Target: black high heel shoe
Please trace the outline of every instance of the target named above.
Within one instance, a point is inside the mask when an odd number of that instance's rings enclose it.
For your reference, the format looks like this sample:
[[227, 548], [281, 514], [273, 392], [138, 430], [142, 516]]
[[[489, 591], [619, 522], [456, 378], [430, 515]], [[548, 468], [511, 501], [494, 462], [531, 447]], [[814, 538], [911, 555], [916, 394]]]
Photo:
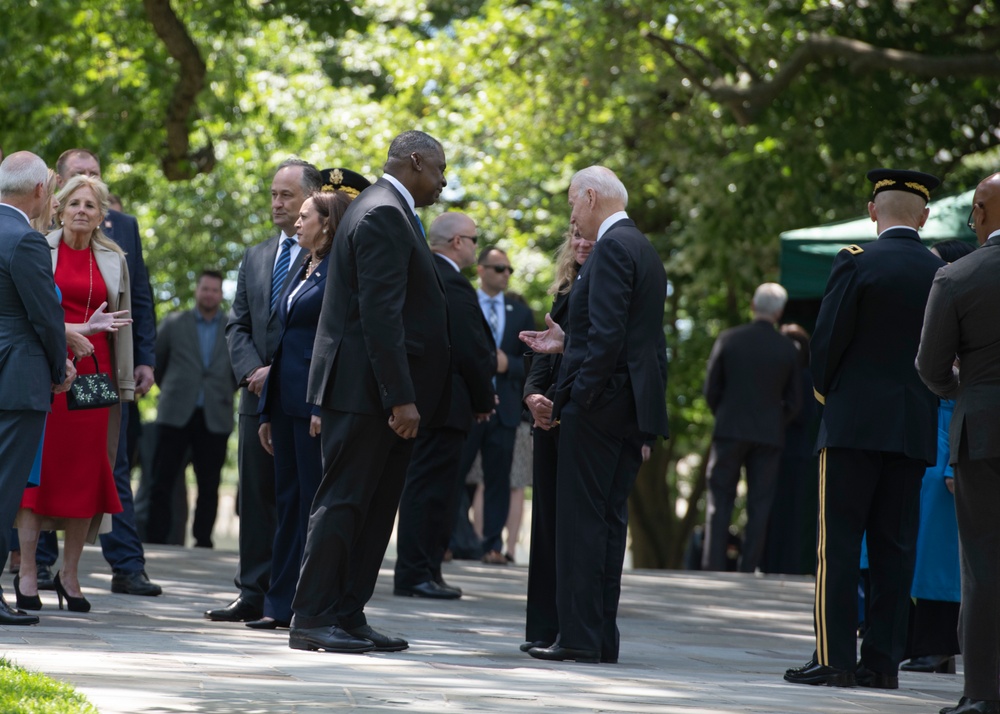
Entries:
[[60, 573], [57, 573], [54, 579], [54, 585], [57, 593], [59, 605], [59, 609], [63, 610], [63, 601], [65, 598], [68, 611], [85, 613], [90, 611], [91, 606], [88, 600], [84, 596], [75, 597], [68, 594], [61, 582], [60, 577]]
[[13, 584], [15, 589], [17, 606], [19, 609], [36, 611], [42, 609], [42, 603], [38, 594], [32, 595], [25, 595], [21, 593], [19, 586], [20, 579], [19, 575], [15, 575]]

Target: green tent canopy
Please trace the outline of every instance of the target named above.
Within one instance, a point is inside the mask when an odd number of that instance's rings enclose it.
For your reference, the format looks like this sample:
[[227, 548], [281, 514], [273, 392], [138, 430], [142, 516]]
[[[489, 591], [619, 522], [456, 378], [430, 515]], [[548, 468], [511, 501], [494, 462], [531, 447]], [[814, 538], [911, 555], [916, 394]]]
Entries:
[[[788, 290], [790, 300], [822, 298], [835, 254], [847, 245], [868, 243], [876, 239], [876, 225], [867, 217], [784, 232], [780, 234], [780, 260], [781, 284]], [[923, 242], [928, 245], [944, 240], [957, 238], [971, 242], [976, 240], [974, 232], [968, 228], [967, 221], [972, 202], [974, 189], [963, 193], [931, 201], [928, 220], [920, 232]]]

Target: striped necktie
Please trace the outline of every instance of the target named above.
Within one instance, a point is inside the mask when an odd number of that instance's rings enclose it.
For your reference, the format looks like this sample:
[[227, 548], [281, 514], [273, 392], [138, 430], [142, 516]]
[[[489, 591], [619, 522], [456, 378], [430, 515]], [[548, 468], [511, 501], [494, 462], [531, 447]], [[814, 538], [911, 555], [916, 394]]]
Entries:
[[282, 242], [279, 255], [273, 271], [271, 293], [270, 308], [272, 312], [274, 311], [290, 266], [290, 252], [292, 245], [296, 242], [294, 238], [287, 238]]
[[501, 337], [499, 329], [498, 298], [494, 297], [489, 299], [490, 313], [488, 316], [488, 320], [494, 337], [495, 345], [500, 346]]

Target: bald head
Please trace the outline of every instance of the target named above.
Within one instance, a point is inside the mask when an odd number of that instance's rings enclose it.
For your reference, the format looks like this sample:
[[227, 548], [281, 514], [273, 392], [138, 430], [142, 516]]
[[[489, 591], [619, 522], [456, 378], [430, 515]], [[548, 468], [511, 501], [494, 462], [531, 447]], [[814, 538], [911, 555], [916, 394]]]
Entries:
[[870, 218], [877, 223], [877, 229], [879, 233], [890, 227], [897, 226], [903, 226], [910, 227], [916, 230], [922, 227], [929, 214], [929, 209], [925, 200], [921, 197], [909, 192], [892, 190], [879, 192], [868, 205]]
[[448, 257], [461, 268], [467, 268], [475, 263], [476, 247], [478, 238], [476, 223], [464, 213], [456, 212], [447, 212], [437, 217], [432, 223], [428, 232], [428, 240], [432, 251]]
[[991, 175], [985, 179], [977, 186], [973, 199], [973, 207], [972, 218], [979, 243], [983, 244], [994, 231], [1000, 230], [1000, 172]]

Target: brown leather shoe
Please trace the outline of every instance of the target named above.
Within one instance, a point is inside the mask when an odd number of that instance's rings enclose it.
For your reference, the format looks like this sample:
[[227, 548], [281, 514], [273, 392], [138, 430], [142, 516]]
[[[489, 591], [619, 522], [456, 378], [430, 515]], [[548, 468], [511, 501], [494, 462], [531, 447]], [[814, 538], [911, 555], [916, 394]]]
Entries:
[[484, 554], [481, 559], [482, 563], [494, 565], [508, 565], [508, 560], [503, 554], [495, 550], [491, 550]]

